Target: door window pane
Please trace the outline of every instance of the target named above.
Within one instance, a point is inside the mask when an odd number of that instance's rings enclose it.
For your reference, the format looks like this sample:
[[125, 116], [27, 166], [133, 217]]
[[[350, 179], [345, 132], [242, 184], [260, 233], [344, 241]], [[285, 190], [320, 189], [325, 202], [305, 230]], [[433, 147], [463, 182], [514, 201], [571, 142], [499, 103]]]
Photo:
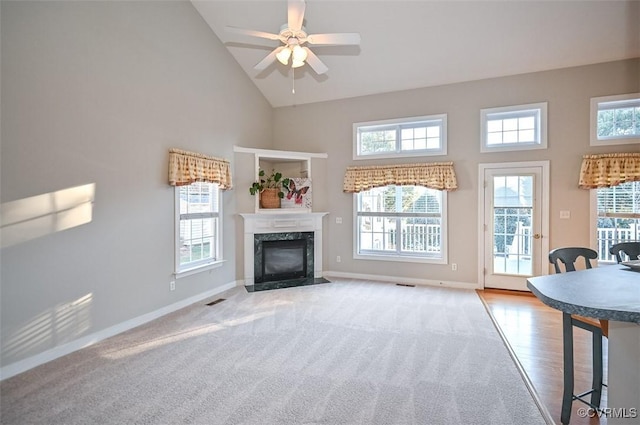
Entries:
[[532, 194], [533, 184], [533, 176], [495, 176], [493, 180], [494, 196], [493, 219], [494, 242], [493, 263], [493, 272], [497, 274], [504, 274], [530, 276], [532, 272], [532, 238], [533, 198]]

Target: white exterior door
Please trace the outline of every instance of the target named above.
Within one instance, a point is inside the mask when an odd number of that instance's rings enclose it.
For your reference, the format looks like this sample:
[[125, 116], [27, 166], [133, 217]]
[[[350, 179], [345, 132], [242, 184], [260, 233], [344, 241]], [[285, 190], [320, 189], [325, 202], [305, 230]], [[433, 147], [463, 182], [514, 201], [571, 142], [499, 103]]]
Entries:
[[481, 287], [526, 291], [526, 277], [547, 274], [548, 234], [548, 162], [540, 162], [509, 163], [501, 164], [481, 164], [479, 176], [481, 184], [480, 193], [480, 230], [481, 236], [479, 281]]

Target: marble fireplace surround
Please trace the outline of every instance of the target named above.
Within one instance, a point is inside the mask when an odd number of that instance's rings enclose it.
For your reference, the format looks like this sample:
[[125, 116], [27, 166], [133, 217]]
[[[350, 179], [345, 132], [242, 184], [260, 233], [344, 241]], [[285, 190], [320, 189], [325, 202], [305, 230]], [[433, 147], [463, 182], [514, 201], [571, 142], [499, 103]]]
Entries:
[[310, 212], [279, 212], [275, 209], [274, 212], [262, 213], [246, 213], [240, 214], [244, 220], [244, 282], [245, 286], [252, 286], [255, 282], [255, 275], [254, 266], [255, 262], [254, 253], [254, 234], [267, 234], [301, 232], [314, 232], [314, 245], [313, 249], [314, 253], [314, 267], [313, 274], [314, 278], [322, 278], [322, 223], [324, 215], [329, 214], [325, 212], [308, 213]]

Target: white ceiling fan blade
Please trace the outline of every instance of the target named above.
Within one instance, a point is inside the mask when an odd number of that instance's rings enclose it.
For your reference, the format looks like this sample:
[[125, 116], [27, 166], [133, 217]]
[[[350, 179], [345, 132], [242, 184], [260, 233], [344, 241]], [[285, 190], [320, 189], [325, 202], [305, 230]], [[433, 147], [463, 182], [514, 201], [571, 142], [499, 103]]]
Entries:
[[318, 34], [308, 35], [306, 41], [311, 44], [316, 45], [359, 45], [361, 40], [360, 33], [333, 33], [331, 34]]
[[302, 29], [303, 24], [305, 9], [305, 0], [288, 0], [288, 27], [293, 31], [298, 31]]
[[316, 73], [320, 75], [325, 73], [328, 71], [328, 67], [307, 47], [303, 47], [307, 53], [306, 61], [309, 65]]
[[285, 48], [285, 46], [280, 46], [275, 49], [269, 53], [266, 57], [257, 64], [255, 65], [254, 69], [259, 70], [263, 70], [276, 60], [276, 56], [279, 52]]
[[237, 34], [250, 36], [264, 38], [274, 40], [279, 40], [281, 35], [275, 34], [259, 31], [240, 28], [236, 27], [228, 26], [224, 28], [228, 32]]

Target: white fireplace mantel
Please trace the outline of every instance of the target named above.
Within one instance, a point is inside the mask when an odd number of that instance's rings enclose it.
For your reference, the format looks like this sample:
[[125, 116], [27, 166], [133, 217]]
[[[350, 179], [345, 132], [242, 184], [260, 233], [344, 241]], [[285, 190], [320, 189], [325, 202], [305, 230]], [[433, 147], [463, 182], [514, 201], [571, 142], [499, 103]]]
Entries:
[[322, 227], [323, 217], [329, 213], [325, 212], [304, 212], [296, 213], [292, 212], [278, 213], [276, 209], [267, 214], [263, 213], [244, 213], [240, 214], [244, 220], [244, 267], [245, 285], [248, 286], [254, 285], [254, 234], [260, 234], [298, 232], [314, 232], [314, 278], [322, 278]]

